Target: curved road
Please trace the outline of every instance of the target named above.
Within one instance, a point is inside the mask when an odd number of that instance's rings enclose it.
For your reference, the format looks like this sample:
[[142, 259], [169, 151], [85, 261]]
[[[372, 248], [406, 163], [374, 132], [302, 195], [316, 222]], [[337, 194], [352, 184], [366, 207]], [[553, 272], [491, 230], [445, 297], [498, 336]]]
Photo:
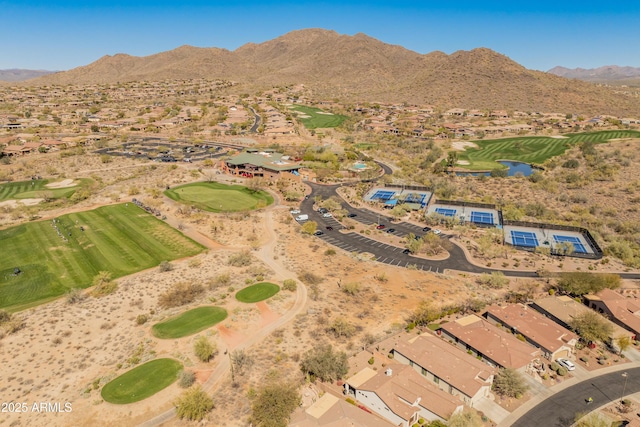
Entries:
[[[429, 260], [402, 253], [404, 248], [386, 244], [364, 236], [357, 232], [343, 233], [335, 231], [343, 228], [339, 222], [332, 218], [324, 218], [317, 212], [313, 208], [315, 196], [320, 196], [324, 199], [331, 197], [336, 197], [344, 202], [342, 204], [350, 214], [356, 215], [353, 219], [365, 225], [381, 223], [396, 230], [393, 234], [402, 237], [410, 233], [420, 236], [425, 233], [425, 228], [412, 224], [404, 222], [390, 224], [389, 218], [384, 215], [365, 209], [360, 209], [350, 206], [336, 191], [342, 185], [323, 185], [309, 182], [305, 182], [312, 190], [311, 195], [301, 203], [301, 213], [309, 215], [309, 219], [318, 222], [318, 229], [326, 234], [318, 237], [330, 244], [350, 252], [367, 252], [373, 254], [377, 261], [391, 265], [405, 267], [412, 265], [419, 269], [428, 271], [441, 272], [447, 269], [475, 273], [501, 271], [505, 276], [514, 277], [539, 277], [535, 271], [525, 271], [490, 269], [475, 265], [468, 260], [462, 248], [452, 243], [448, 258], [443, 260]], [[640, 279], [640, 273], [618, 273], [623, 279]], [[389, 167], [381, 163], [377, 162], [388, 175], [392, 172]], [[325, 226], [332, 226], [334, 231], [327, 231]]]
[[[576, 414], [596, 409], [615, 401], [619, 401], [623, 395], [625, 396], [640, 392], [640, 367], [635, 367], [602, 375], [589, 379], [558, 392], [543, 401], [513, 423], [511, 427], [524, 427], [539, 426], [558, 427], [571, 426], [575, 421]], [[585, 400], [590, 397], [594, 398], [592, 403], [587, 405]], [[626, 386], [625, 379], [622, 375], [623, 371], [627, 373]]]

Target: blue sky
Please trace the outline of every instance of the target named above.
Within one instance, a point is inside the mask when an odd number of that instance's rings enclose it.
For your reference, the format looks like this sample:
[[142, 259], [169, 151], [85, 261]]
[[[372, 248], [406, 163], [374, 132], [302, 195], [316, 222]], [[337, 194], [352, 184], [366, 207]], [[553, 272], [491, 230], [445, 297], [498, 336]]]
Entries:
[[506, 55], [528, 68], [546, 71], [554, 66], [591, 68], [605, 65], [640, 66], [640, 0], [604, 1], [593, 4], [587, 0], [510, 2], [486, 0], [397, 1], [300, 0], [294, 1], [184, 1], [63, 0], [33, 1], [0, 0], [0, 69], [15, 68], [65, 70], [90, 63], [107, 54], [125, 53], [137, 56], [144, 56], [172, 49], [185, 44], [201, 47], [219, 47], [233, 50], [248, 42], [261, 43], [294, 30], [306, 28], [324, 28], [351, 35], [361, 32], [387, 43], [401, 45], [420, 54], [438, 50], [447, 53], [479, 47], [486, 47]]

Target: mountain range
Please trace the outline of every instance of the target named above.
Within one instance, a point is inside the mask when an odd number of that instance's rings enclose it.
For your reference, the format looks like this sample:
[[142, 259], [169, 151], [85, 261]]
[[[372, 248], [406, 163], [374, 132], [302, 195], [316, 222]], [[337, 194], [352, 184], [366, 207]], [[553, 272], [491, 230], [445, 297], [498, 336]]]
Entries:
[[636, 67], [610, 65], [596, 68], [589, 69], [577, 68], [571, 69], [560, 66], [556, 66], [548, 71], [549, 73], [568, 78], [601, 83], [612, 83], [619, 82], [623, 84], [635, 83], [640, 84], [640, 68]]
[[30, 85], [116, 83], [120, 82], [202, 78], [230, 80], [238, 83], [243, 91], [303, 83], [319, 98], [353, 101], [404, 102], [433, 105], [444, 108], [508, 109], [528, 111], [558, 111], [564, 113], [628, 115], [640, 116], [640, 105], [637, 98], [586, 82], [571, 80], [553, 74], [527, 69], [505, 56], [486, 48], [455, 52], [450, 55], [437, 51], [422, 55], [398, 45], [387, 44], [361, 33], [351, 36], [321, 29], [306, 29], [291, 32], [260, 44], [248, 43], [233, 51], [219, 48], [202, 48], [186, 46], [144, 57], [137, 57], [124, 54], [108, 55], [90, 64], [67, 71], [47, 75], [28, 81]]
[[39, 70], [15, 69], [5, 69], [0, 71], [0, 81], [13, 82], [17, 82], [32, 79], [41, 76], [49, 74], [54, 73], [54, 71]]

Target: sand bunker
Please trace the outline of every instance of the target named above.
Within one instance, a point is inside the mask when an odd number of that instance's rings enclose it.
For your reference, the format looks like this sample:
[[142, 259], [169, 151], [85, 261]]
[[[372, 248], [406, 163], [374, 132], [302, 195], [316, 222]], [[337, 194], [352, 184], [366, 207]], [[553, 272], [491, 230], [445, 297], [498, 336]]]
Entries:
[[467, 148], [469, 147], [474, 148], [478, 146], [474, 143], [469, 141], [456, 141], [452, 142], [452, 148], [463, 151]]
[[333, 113], [327, 112], [316, 112], [316, 114], [329, 115], [334, 115]]
[[469, 161], [463, 160], [459, 160], [458, 159], [457, 164], [462, 165], [469, 165], [470, 163]]
[[568, 137], [567, 136], [559, 135], [554, 135], [550, 136], [551, 138], [558, 139], [568, 139]]
[[18, 200], [13, 199], [0, 202], [0, 207], [4, 207], [7, 206], [11, 208], [15, 208], [19, 206], [21, 204], [25, 206], [29, 206], [36, 205], [43, 201], [45, 199], [39, 198], [30, 198], [26, 199], [22, 199]]
[[46, 185], [46, 187], [51, 188], [63, 188], [72, 187], [77, 185], [78, 184], [74, 183], [73, 179], [66, 179], [60, 182], [50, 183]]

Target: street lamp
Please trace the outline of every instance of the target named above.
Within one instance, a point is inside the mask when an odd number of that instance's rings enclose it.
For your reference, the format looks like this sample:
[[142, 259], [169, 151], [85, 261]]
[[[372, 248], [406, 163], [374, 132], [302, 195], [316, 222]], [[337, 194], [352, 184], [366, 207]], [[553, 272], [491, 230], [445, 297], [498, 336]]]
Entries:
[[622, 403], [625, 393], [628, 378], [628, 374], [629, 373], [625, 372], [621, 374], [623, 376], [625, 380], [624, 381], [623, 389], [620, 401]]

